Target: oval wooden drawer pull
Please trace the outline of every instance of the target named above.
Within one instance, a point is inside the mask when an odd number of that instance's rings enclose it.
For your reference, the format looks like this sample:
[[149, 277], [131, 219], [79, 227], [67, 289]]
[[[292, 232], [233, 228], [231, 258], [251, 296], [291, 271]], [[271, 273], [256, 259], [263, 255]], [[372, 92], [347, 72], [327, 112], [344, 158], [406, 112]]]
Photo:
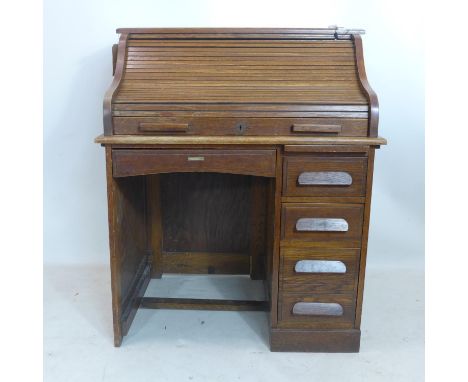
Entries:
[[349, 228], [348, 222], [344, 219], [340, 218], [299, 218], [296, 223], [296, 230], [300, 232], [312, 232], [316, 231], [323, 232], [347, 232]]
[[166, 123], [146, 122], [139, 122], [139, 130], [143, 132], [187, 132], [189, 125], [185, 123]]
[[302, 172], [298, 178], [298, 183], [300, 186], [321, 185], [327, 185], [348, 186], [352, 184], [352, 177], [349, 173], [345, 172]]
[[329, 303], [307, 302], [299, 302], [294, 304], [293, 309], [293, 314], [296, 315], [319, 316], [343, 316], [343, 308], [340, 304], [336, 303]]
[[301, 260], [296, 262], [294, 269], [298, 273], [346, 273], [347, 268], [345, 264], [341, 261], [317, 260]]
[[311, 124], [293, 124], [292, 126], [292, 130], [293, 132], [304, 133], [340, 133], [342, 129], [341, 125], [333, 125]]

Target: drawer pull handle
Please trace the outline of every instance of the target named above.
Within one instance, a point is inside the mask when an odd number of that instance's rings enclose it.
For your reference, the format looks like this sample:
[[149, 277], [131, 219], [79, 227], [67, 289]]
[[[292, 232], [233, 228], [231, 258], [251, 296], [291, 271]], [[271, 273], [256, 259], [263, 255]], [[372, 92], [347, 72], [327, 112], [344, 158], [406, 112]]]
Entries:
[[302, 133], [340, 133], [342, 129], [341, 125], [333, 125], [311, 124], [293, 124], [292, 126], [292, 130], [293, 132]]
[[163, 123], [143, 122], [139, 122], [139, 130], [143, 132], [186, 132], [189, 126], [188, 124], [180, 123]]
[[315, 231], [322, 232], [347, 232], [349, 228], [348, 223], [345, 219], [339, 218], [300, 218], [296, 223], [296, 230], [300, 232], [311, 232]]
[[329, 303], [307, 302], [299, 302], [293, 305], [293, 314], [296, 315], [319, 316], [343, 316], [343, 308], [340, 304], [336, 303]]
[[295, 263], [295, 269], [294, 269], [296, 273], [342, 273], [340, 274], [346, 273], [346, 265], [341, 261], [314, 260], [301, 260]]
[[345, 172], [302, 172], [298, 178], [298, 183], [300, 186], [321, 185], [328, 185], [335, 186], [333, 185], [342, 186], [348, 186], [352, 184], [352, 177], [349, 173]]
[[189, 161], [204, 161], [205, 159], [205, 157], [201, 156], [190, 156], [186, 159]]

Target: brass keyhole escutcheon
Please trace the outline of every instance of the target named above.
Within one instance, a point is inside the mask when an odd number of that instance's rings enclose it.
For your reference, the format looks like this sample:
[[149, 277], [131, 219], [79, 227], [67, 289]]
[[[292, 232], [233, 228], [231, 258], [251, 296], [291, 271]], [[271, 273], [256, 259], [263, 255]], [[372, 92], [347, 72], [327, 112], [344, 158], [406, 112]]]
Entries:
[[237, 123], [235, 127], [235, 130], [237, 134], [242, 134], [246, 131], [247, 127], [248, 126], [244, 123]]

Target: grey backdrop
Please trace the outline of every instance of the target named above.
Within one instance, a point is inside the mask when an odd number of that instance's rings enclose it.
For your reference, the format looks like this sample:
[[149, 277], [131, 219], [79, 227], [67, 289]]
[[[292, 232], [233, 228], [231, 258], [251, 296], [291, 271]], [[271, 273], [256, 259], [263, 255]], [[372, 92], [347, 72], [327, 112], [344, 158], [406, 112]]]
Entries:
[[[102, 133], [102, 101], [104, 93], [111, 82], [111, 45], [117, 41], [116, 27], [175, 26], [325, 27], [330, 24], [367, 29], [363, 39], [368, 78], [380, 101], [380, 134], [388, 139], [389, 145], [378, 151], [376, 157], [368, 266], [419, 266], [423, 265], [424, 183], [424, 104], [422, 22], [410, 17], [414, 12], [404, 12], [392, 2], [358, 1], [330, 1], [325, 5], [304, 1], [290, 1], [278, 6], [265, 6], [264, 2], [241, 1], [223, 3], [211, 1], [95, 1], [45, 0], [44, 20], [44, 257], [46, 263], [108, 263], [107, 221], [104, 150], [93, 142], [94, 137]], [[406, 9], [412, 5], [407, 1]]]

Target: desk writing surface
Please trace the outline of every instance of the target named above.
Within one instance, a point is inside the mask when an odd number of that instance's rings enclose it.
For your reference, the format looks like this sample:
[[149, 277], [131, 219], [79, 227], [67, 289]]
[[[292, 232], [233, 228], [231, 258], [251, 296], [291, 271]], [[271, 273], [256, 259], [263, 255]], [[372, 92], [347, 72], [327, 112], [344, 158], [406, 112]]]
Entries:
[[265, 137], [261, 136], [244, 136], [240, 137], [234, 136], [223, 137], [205, 136], [201, 137], [197, 136], [174, 136], [137, 136], [133, 135], [115, 136], [107, 136], [101, 135], [95, 139], [96, 143], [107, 145], [193, 145], [201, 146], [208, 145], [285, 145], [359, 145], [379, 146], [387, 144], [387, 139], [380, 137], [372, 138], [362, 137], [364, 138], [346, 137], [327, 137], [319, 136], [315, 137], [305, 136], [269, 136]]

